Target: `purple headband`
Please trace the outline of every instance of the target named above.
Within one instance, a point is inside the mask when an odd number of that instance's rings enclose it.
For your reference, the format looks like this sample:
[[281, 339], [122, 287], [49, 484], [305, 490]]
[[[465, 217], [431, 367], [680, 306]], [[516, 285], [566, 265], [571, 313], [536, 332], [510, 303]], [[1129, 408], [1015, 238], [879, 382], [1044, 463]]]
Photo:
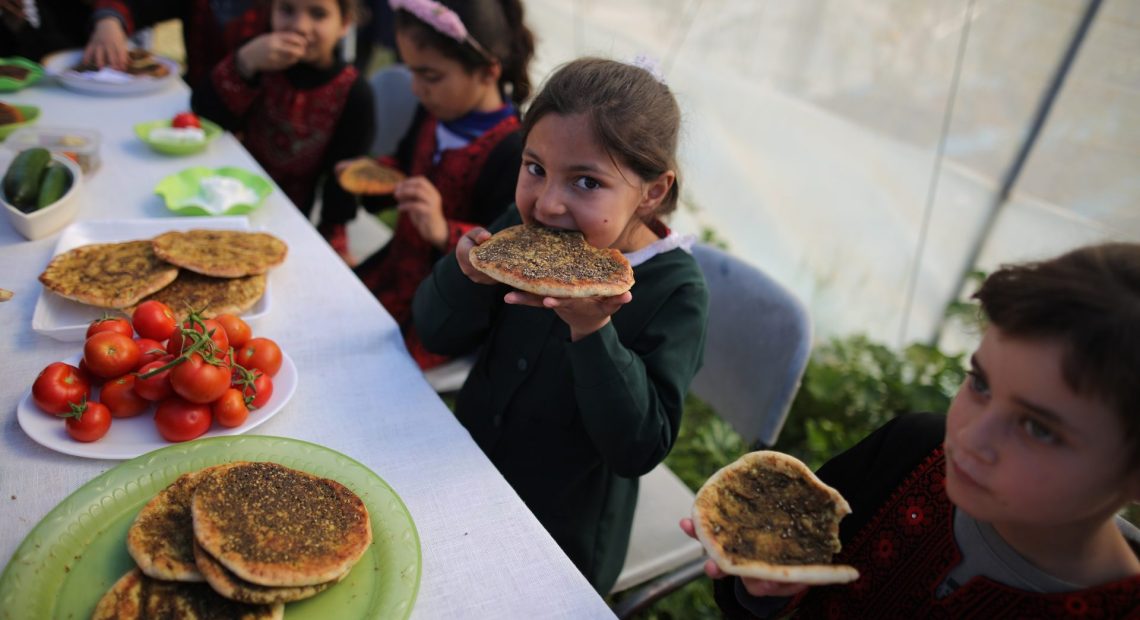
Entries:
[[471, 36], [459, 16], [451, 9], [433, 0], [389, 0], [389, 6], [394, 10], [406, 10], [438, 32], [461, 43], [465, 42], [488, 60], [494, 62], [499, 61]]

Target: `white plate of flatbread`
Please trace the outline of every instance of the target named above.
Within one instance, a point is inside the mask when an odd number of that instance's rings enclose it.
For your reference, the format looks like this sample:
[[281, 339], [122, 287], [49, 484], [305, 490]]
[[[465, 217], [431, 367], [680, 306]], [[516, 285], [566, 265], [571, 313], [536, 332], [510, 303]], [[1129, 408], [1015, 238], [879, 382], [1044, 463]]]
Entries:
[[[90, 220], [75, 222], [63, 230], [57, 243], [53, 256], [81, 246], [96, 243], [109, 243], [151, 238], [171, 230], [218, 229], [249, 231], [251, 226], [247, 218], [230, 216], [209, 218], [195, 217], [148, 219]], [[34, 331], [62, 341], [84, 341], [87, 328], [92, 320], [102, 317], [105, 312], [116, 312], [66, 299], [48, 290], [41, 290], [33, 313], [32, 326]], [[270, 287], [267, 281], [263, 296], [241, 317], [252, 325], [269, 311], [271, 302]]]

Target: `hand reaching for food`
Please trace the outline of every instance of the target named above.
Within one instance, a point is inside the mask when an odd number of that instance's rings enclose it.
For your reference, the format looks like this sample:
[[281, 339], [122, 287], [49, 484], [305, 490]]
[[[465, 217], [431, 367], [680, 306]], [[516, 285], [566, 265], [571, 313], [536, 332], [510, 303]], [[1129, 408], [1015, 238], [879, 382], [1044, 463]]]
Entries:
[[104, 17], [95, 24], [83, 55], [83, 64], [98, 67], [109, 66], [114, 69], [122, 71], [126, 69], [128, 61], [128, 43], [126, 34], [120, 21], [115, 17]]

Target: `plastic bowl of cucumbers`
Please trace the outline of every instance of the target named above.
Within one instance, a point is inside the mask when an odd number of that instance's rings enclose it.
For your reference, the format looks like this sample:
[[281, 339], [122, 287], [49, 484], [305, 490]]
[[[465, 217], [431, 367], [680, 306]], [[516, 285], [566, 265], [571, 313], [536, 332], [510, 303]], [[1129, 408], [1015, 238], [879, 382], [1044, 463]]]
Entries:
[[0, 183], [0, 200], [8, 214], [10, 223], [21, 235], [32, 240], [48, 236], [67, 225], [76, 215], [79, 205], [76, 196], [82, 181], [82, 173], [78, 164], [64, 155], [52, 152], [42, 147], [33, 147], [19, 152], [8, 165]]

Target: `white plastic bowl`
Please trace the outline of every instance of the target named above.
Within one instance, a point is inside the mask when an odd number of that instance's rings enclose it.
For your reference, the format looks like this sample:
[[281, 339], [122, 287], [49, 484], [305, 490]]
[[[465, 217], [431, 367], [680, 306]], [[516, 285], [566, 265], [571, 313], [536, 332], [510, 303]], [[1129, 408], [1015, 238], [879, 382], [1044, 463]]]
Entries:
[[24, 213], [9, 203], [0, 186], [0, 200], [8, 214], [9, 221], [18, 232], [28, 239], [33, 240], [42, 238], [52, 234], [65, 226], [75, 218], [79, 205], [77, 195], [82, 183], [82, 171], [76, 162], [59, 153], [51, 153], [52, 160], [62, 164], [69, 170], [72, 178], [71, 186], [60, 199], [53, 203], [29, 213]]

